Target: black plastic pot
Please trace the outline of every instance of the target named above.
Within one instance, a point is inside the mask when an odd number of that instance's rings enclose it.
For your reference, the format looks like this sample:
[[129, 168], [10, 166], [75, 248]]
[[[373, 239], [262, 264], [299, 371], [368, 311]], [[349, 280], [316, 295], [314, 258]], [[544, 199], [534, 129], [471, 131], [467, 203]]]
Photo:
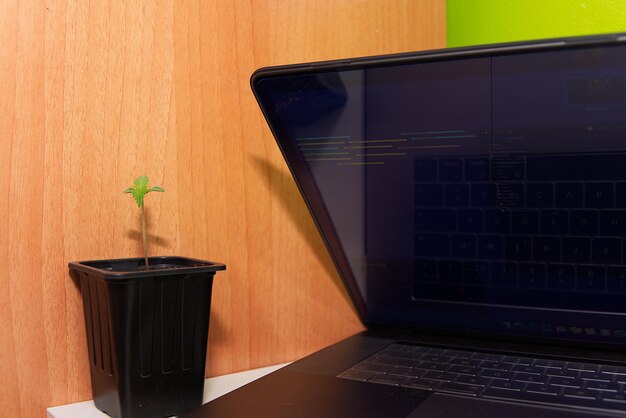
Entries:
[[202, 405], [212, 284], [215, 273], [226, 268], [223, 264], [181, 257], [149, 257], [150, 270], [146, 272], [143, 258], [73, 262], [69, 264], [71, 274], [79, 283], [83, 299], [93, 395], [97, 408], [115, 418], [153, 418], [171, 416]]

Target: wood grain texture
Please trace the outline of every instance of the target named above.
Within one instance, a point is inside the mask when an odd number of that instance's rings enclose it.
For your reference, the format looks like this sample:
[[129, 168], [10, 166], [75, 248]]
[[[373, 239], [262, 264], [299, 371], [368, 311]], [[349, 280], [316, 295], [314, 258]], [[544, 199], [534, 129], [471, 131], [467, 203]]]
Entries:
[[41, 417], [46, 407], [91, 398], [80, 295], [67, 273], [67, 261], [140, 255], [139, 212], [122, 190], [139, 174], [145, 174], [168, 191], [146, 198], [152, 254], [178, 254], [224, 262], [229, 270], [216, 278], [211, 321], [207, 375], [215, 375], [292, 360], [359, 331], [361, 327], [313, 223], [250, 92], [249, 76], [256, 68], [269, 65], [443, 47], [445, 43], [445, 5], [443, 0], [269, 0], [241, 1], [219, 0], [87, 1], [71, 0], [4, 0], [0, 2], [0, 257], [0, 396], [0, 409], [6, 416]]

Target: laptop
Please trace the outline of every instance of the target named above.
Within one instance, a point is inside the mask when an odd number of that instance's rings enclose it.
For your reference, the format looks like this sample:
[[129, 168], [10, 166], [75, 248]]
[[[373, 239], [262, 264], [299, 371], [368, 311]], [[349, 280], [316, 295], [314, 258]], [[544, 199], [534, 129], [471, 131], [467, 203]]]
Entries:
[[607, 35], [443, 50], [264, 68], [251, 75], [252, 89], [343, 280], [366, 331], [324, 349], [207, 404], [183, 417], [342, 417], [517, 418], [626, 416], [626, 61], [626, 34]]

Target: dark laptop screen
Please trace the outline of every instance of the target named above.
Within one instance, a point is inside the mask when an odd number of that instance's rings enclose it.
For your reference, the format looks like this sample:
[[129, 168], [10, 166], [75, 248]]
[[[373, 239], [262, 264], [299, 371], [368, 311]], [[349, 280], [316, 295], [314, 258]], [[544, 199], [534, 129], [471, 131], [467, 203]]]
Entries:
[[271, 126], [344, 277], [357, 288], [369, 323], [452, 329], [622, 343], [626, 342], [626, 157], [626, 46], [596, 46], [588, 47], [371, 66], [343, 71], [308, 72], [259, 79], [254, 87]]

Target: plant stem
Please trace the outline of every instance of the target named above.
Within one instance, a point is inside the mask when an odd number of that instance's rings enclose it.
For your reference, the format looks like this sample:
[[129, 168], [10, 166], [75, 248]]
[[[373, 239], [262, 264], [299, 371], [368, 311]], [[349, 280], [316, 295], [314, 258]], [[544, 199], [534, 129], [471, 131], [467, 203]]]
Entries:
[[150, 270], [149, 269], [149, 265], [147, 251], [146, 227], [145, 216], [145, 207], [142, 203], [142, 233], [143, 245], [145, 264], [146, 271]]

